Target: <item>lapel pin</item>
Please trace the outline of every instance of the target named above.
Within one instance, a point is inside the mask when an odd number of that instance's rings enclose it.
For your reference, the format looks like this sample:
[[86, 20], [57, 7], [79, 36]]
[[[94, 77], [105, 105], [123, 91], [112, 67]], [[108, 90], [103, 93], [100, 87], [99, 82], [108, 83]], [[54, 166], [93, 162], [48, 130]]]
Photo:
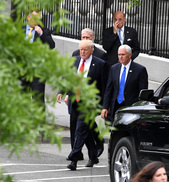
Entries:
[[95, 64], [92, 65], [95, 66]]
[[132, 72], [132, 70], [129, 70], [129, 72]]
[[129, 31], [126, 32], [129, 33]]

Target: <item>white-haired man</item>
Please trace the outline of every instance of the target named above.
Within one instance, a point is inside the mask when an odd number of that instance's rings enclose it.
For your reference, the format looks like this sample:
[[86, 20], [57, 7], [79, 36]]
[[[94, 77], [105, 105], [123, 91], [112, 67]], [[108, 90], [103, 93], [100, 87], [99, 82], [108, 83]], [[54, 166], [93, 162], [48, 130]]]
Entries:
[[130, 46], [126, 45], [121, 45], [118, 50], [118, 53], [119, 63], [117, 63], [111, 67], [107, 84], [103, 102], [103, 109], [101, 113], [101, 116], [104, 120], [107, 116], [109, 111], [109, 118], [113, 123], [114, 115], [116, 110], [123, 106], [129, 106], [139, 100], [139, 94], [142, 89], [147, 89], [148, 87], [148, 76], [147, 71], [145, 67], [139, 64], [132, 61], [131, 58], [132, 54], [132, 50]]

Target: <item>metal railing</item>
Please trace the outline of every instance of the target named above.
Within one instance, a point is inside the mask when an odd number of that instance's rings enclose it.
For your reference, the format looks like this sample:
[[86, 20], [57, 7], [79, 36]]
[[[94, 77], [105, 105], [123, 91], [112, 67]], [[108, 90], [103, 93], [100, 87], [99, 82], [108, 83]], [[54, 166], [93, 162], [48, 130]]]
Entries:
[[[81, 30], [86, 27], [94, 29], [95, 35], [95, 43], [102, 44], [102, 35], [103, 29], [110, 27], [113, 23], [113, 16], [114, 12], [119, 11], [123, 11], [126, 15], [127, 20], [126, 25], [137, 29], [139, 42], [140, 42], [141, 52], [155, 55], [167, 58], [169, 58], [169, 0], [141, 0], [141, 5], [135, 5], [129, 8], [127, 0], [64, 0], [60, 7], [69, 11], [69, 14], [66, 14], [66, 17], [72, 21], [72, 23], [69, 30], [63, 27], [62, 26], [58, 34], [62, 36], [78, 39], [82, 38], [81, 37]], [[45, 19], [44, 23], [49, 29], [54, 30], [54, 27], [51, 27], [52, 15], [50, 14], [44, 14]]]

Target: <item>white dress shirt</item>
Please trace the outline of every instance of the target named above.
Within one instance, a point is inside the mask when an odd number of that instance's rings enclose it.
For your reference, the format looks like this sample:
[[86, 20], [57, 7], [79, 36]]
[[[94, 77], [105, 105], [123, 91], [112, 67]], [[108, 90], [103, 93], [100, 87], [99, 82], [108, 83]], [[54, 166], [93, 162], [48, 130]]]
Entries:
[[126, 81], [129, 70], [131, 63], [131, 59], [130, 62], [126, 65], [124, 65], [122, 64], [120, 72], [119, 82], [120, 84], [121, 77], [125, 66], [126, 68], [126, 72], [125, 81]]
[[[120, 29], [118, 29], [118, 36], [122, 38], [121, 39], [120, 41], [122, 46], [124, 42], [124, 26]], [[120, 32], [120, 30], [121, 30], [121, 31]], [[120, 35], [119, 36], [119, 34], [120, 34]]]

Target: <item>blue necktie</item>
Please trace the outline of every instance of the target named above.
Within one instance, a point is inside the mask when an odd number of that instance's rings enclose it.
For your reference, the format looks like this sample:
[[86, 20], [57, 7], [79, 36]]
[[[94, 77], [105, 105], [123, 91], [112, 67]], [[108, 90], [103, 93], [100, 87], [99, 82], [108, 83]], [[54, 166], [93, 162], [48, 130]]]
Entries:
[[122, 46], [123, 44], [122, 36], [121, 33], [122, 35], [122, 30], [120, 28], [119, 30], [119, 38]]
[[122, 74], [121, 77], [119, 90], [118, 99], [117, 100], [120, 105], [123, 101], [124, 94], [125, 80], [126, 72], [126, 68], [125, 66]]

